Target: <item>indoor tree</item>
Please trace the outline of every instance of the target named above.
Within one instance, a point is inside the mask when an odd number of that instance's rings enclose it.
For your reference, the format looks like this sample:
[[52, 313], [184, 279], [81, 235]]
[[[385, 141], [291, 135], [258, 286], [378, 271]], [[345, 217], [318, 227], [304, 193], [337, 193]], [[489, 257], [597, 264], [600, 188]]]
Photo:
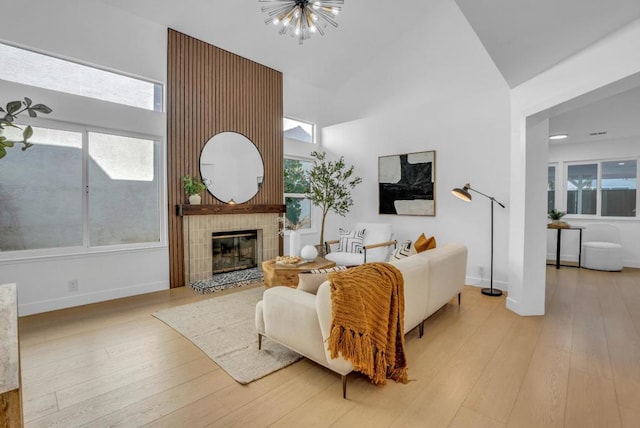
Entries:
[[320, 241], [321, 246], [324, 241], [324, 232], [326, 215], [331, 211], [344, 217], [354, 203], [351, 197], [351, 192], [356, 186], [362, 182], [361, 178], [353, 175], [354, 171], [354, 165], [346, 166], [343, 155], [336, 161], [331, 161], [326, 159], [326, 153], [314, 151], [310, 154], [314, 159], [312, 167], [308, 174], [309, 180], [309, 192], [306, 196], [311, 202], [322, 210], [322, 215]]
[[[33, 134], [32, 126], [27, 126], [23, 129], [13, 123], [20, 113], [27, 112], [31, 118], [37, 117], [37, 113], [48, 114], [52, 112], [50, 108], [43, 104], [37, 104], [33, 105], [31, 98], [25, 97], [23, 102], [18, 100], [7, 103], [6, 108], [0, 107], [0, 113], [4, 114], [0, 119], [0, 160], [6, 156], [8, 148], [12, 148], [16, 144], [23, 143], [22, 151], [26, 150], [33, 145], [27, 141]], [[1, 134], [5, 127], [12, 127], [22, 130], [22, 141], [13, 141]]]

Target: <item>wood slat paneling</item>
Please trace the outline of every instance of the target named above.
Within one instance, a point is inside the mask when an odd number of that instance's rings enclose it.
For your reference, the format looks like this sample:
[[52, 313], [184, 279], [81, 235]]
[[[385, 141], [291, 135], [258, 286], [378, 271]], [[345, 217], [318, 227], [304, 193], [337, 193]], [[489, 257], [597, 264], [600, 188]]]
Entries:
[[[199, 157], [204, 144], [214, 135], [221, 132], [230, 131], [241, 133], [253, 141], [264, 159], [264, 184], [256, 196], [243, 205], [283, 205], [283, 120], [282, 73], [176, 31], [169, 28], [168, 41], [167, 117], [167, 160], [170, 276], [171, 288], [184, 286], [184, 257], [182, 219], [176, 215], [175, 206], [186, 203], [186, 196], [182, 190], [181, 177], [188, 174], [199, 176]], [[225, 205], [205, 191], [201, 202], [206, 205]]]

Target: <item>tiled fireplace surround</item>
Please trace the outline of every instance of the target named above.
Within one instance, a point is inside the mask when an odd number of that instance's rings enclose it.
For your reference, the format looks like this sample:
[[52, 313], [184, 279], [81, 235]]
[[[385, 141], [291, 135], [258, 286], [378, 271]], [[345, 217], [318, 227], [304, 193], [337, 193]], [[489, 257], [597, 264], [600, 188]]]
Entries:
[[207, 279], [212, 277], [212, 233], [217, 232], [250, 230], [261, 230], [262, 240], [258, 244], [258, 265], [264, 260], [274, 259], [278, 255], [279, 247], [279, 213], [254, 213], [252, 214], [226, 214], [204, 215], [192, 215], [183, 217], [185, 267], [185, 284], [189, 284], [195, 281]]

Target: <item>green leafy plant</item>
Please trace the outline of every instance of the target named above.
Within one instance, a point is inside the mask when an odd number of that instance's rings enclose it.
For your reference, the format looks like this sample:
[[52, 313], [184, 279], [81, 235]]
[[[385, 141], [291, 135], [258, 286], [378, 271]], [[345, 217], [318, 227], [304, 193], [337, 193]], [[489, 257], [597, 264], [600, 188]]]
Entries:
[[188, 196], [197, 195], [201, 194], [207, 187], [207, 186], [200, 178], [187, 175], [182, 178], [184, 189]]
[[330, 161], [326, 159], [326, 153], [314, 151], [310, 154], [314, 159], [312, 167], [308, 174], [309, 188], [309, 192], [305, 195], [311, 202], [322, 210], [322, 216], [320, 240], [320, 246], [324, 241], [324, 232], [326, 215], [331, 211], [344, 217], [354, 203], [351, 197], [351, 192], [356, 186], [362, 182], [361, 178], [353, 175], [355, 167], [346, 165], [342, 156], [336, 161]]
[[[0, 160], [6, 156], [8, 148], [12, 148], [16, 144], [23, 144], [22, 151], [26, 150], [33, 145], [27, 141], [33, 134], [32, 126], [28, 126], [23, 129], [13, 123], [19, 115], [25, 111], [33, 118], [37, 117], [37, 113], [48, 114], [52, 112], [50, 108], [43, 104], [37, 104], [33, 105], [31, 98], [25, 97], [23, 102], [18, 100], [7, 103], [6, 108], [0, 107], [0, 112], [5, 114], [0, 120]], [[1, 134], [5, 127], [10, 127], [22, 130], [22, 141], [12, 141]]]
[[561, 211], [554, 209], [553, 209], [548, 212], [548, 218], [552, 220], [557, 221], [559, 220], [566, 215], [566, 212]]

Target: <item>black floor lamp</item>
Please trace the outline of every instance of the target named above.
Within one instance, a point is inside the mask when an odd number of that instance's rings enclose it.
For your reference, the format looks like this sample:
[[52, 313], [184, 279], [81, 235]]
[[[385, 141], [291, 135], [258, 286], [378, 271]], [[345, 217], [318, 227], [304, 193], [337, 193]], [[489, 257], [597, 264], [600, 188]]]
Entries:
[[491, 200], [491, 254], [490, 277], [490, 288], [483, 288], [481, 293], [489, 296], [493, 296], [497, 297], [502, 295], [502, 291], [498, 289], [493, 289], [493, 270], [494, 226], [494, 203], [496, 203], [503, 208], [505, 208], [505, 206], [493, 197], [473, 189], [468, 182], [463, 188], [455, 188], [451, 191], [453, 195], [467, 202], [471, 201], [472, 197], [469, 191], [472, 191], [481, 195]]

